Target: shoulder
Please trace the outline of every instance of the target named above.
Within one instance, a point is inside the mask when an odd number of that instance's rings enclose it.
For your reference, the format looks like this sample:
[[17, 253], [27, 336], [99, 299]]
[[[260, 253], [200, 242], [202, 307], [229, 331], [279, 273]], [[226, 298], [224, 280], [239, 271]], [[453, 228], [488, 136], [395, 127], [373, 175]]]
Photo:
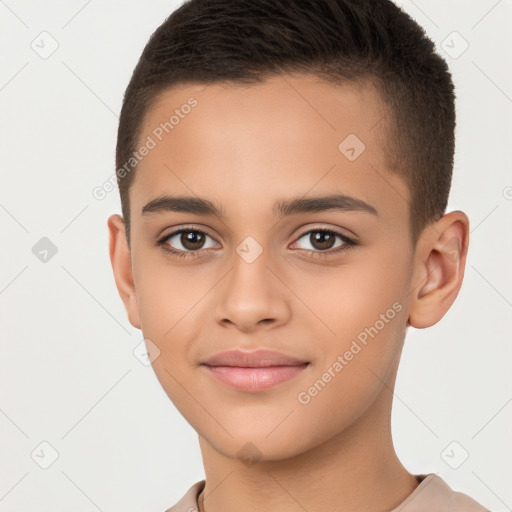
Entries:
[[198, 503], [197, 499], [200, 493], [203, 489], [205, 484], [205, 479], [192, 485], [178, 503], [173, 506], [164, 512], [198, 512]]
[[424, 475], [417, 475], [420, 484], [408, 498], [391, 512], [429, 512], [435, 510], [442, 510], [445, 512], [490, 512], [489, 510], [477, 502], [466, 494], [453, 490], [443, 479], [434, 473]]

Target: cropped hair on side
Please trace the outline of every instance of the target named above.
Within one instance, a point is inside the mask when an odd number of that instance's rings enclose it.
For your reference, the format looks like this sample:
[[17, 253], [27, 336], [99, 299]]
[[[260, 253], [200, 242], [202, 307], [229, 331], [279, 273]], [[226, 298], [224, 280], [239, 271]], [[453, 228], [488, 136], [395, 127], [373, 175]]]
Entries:
[[423, 28], [390, 0], [188, 0], [170, 15], [151, 36], [134, 70], [124, 96], [119, 122], [116, 152], [116, 171], [128, 243], [130, 248], [130, 214], [129, 191], [136, 172], [133, 154], [140, 145], [141, 129], [145, 118], [160, 93], [177, 84], [229, 82], [236, 84], [257, 84], [272, 76], [295, 73], [312, 74], [331, 83], [373, 83], [387, 112], [384, 122], [376, 127], [384, 132], [388, 169], [403, 178], [410, 190], [409, 218], [411, 243], [415, 245], [422, 230], [445, 213], [450, 189], [455, 149], [455, 92], [450, 72], [444, 59], [436, 53], [434, 44], [427, 36]]

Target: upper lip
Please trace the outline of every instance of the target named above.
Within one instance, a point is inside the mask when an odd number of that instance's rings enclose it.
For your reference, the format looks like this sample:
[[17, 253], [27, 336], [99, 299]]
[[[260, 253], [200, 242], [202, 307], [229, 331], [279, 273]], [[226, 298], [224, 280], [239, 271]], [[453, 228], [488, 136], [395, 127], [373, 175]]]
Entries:
[[231, 350], [220, 352], [211, 357], [202, 363], [209, 366], [226, 366], [249, 367], [293, 366], [302, 365], [309, 362], [272, 350], [259, 349], [251, 352], [246, 352], [239, 350]]

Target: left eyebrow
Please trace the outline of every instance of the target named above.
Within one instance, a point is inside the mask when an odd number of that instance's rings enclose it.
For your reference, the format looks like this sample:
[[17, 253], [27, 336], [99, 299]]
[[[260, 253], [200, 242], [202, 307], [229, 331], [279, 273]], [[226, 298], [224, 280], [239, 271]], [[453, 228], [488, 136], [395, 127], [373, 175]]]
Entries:
[[[359, 199], [349, 196], [341, 194], [309, 198], [293, 198], [286, 200], [277, 201], [273, 207], [273, 214], [280, 217], [304, 213], [315, 213], [327, 211], [358, 211], [372, 214], [378, 216], [377, 210], [371, 205]], [[142, 215], [171, 211], [176, 212], [192, 213], [200, 215], [224, 217], [223, 209], [207, 199], [197, 197], [185, 196], [170, 196], [166, 195], [154, 199], [145, 205], [141, 210]]]
[[369, 213], [378, 216], [377, 210], [371, 205], [359, 199], [349, 196], [341, 194], [309, 198], [293, 198], [289, 200], [276, 202], [273, 209], [274, 215], [281, 216], [303, 213], [311, 213], [336, 210], [339, 211], [357, 211]]

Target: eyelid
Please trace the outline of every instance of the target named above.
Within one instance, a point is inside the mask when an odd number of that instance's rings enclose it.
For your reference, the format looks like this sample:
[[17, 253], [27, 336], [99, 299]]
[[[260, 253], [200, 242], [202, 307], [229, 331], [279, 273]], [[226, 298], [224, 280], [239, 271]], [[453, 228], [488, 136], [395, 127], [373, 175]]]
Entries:
[[[156, 236], [157, 239], [165, 238], [171, 235], [177, 234], [178, 232], [190, 230], [191, 231], [197, 231], [202, 232], [213, 238], [215, 238], [208, 232], [209, 228], [200, 224], [196, 224], [190, 223], [192, 224], [179, 224], [176, 226], [168, 226], [160, 231]], [[167, 234], [161, 234], [165, 232]]]
[[[328, 225], [320, 223], [311, 223], [306, 225], [307, 229], [303, 232], [298, 232], [300, 233], [294, 236], [298, 238], [313, 231], [330, 231], [348, 239], [355, 243], [359, 243], [359, 236], [352, 231], [348, 229], [337, 226]], [[296, 231], [302, 230], [303, 226], [297, 230]]]

